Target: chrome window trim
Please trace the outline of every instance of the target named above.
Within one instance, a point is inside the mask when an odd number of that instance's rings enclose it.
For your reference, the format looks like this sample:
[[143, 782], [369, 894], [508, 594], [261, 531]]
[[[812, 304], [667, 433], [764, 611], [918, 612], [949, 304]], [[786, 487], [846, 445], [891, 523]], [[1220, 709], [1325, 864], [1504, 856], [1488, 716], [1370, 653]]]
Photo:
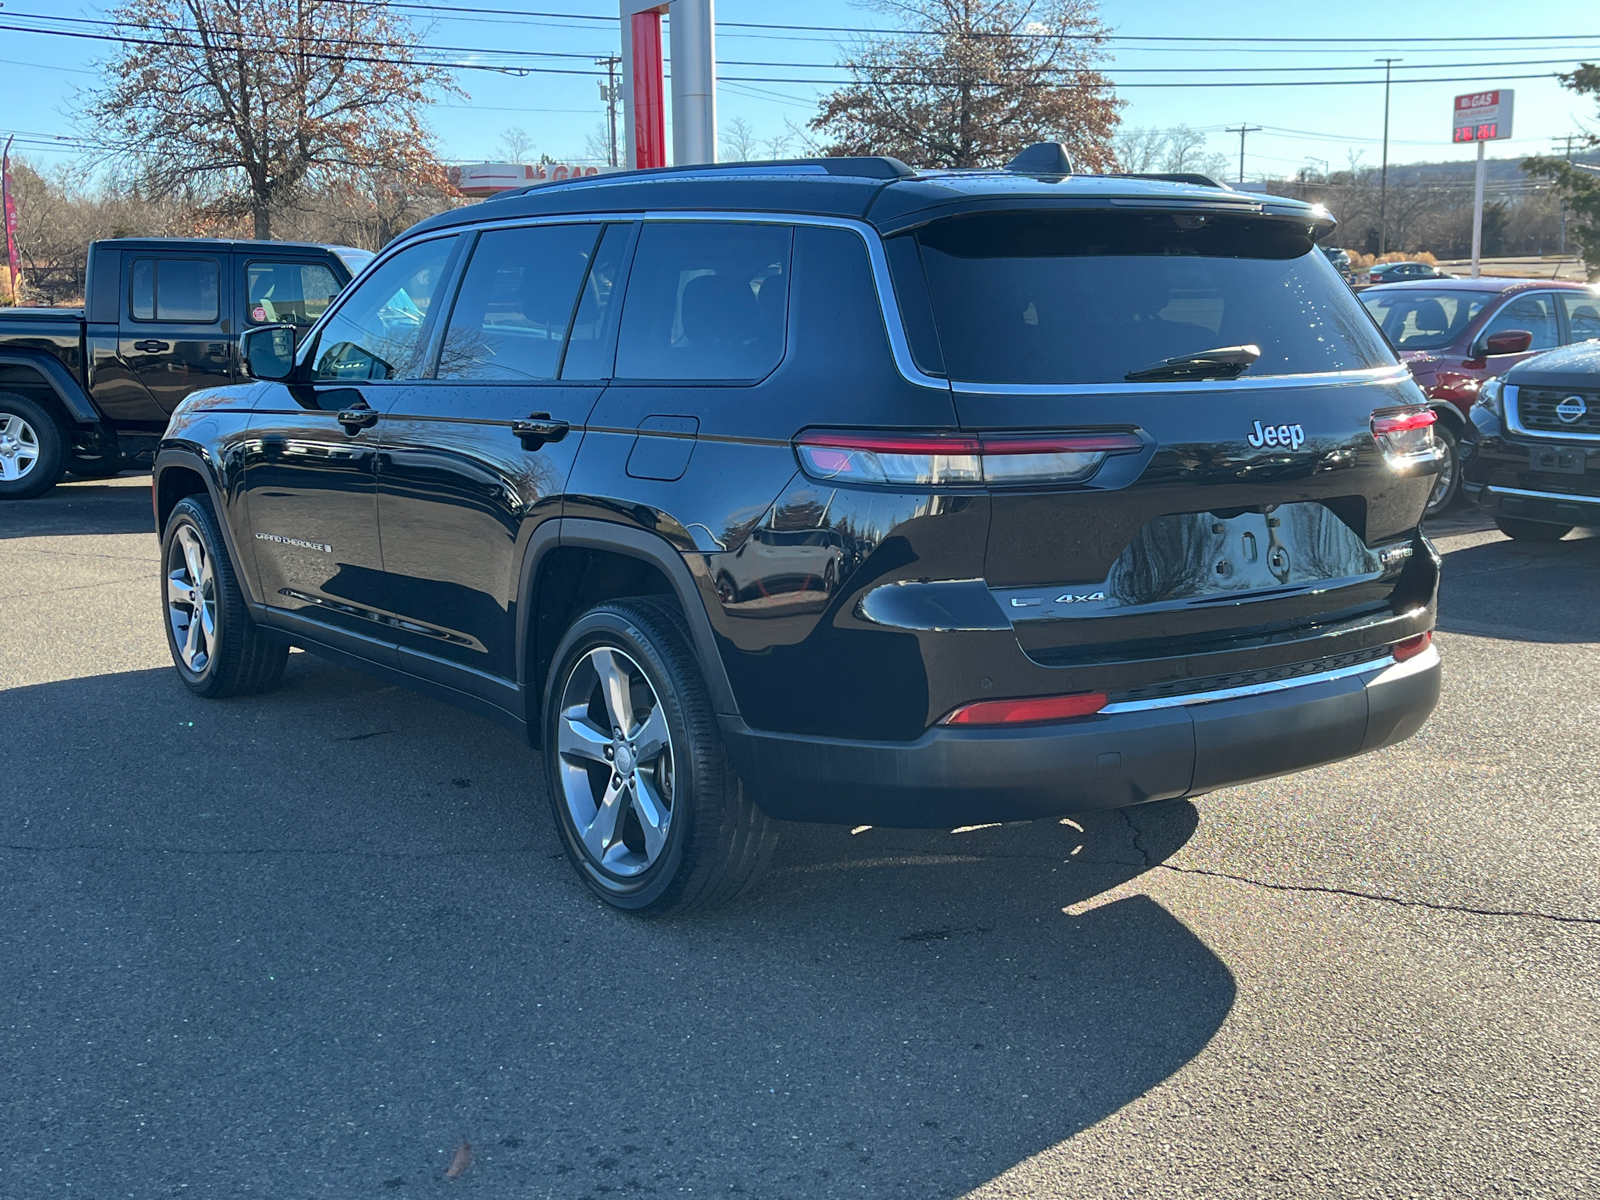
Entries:
[[1568, 503], [1600, 506], [1600, 496], [1588, 496], [1580, 494], [1551, 492], [1494, 485], [1487, 485], [1484, 490], [1495, 495], [1506, 495], [1555, 501]]
[[1426, 651], [1400, 664], [1391, 655], [1367, 662], [1294, 678], [1223, 689], [1109, 704], [1096, 715], [1138, 712], [1208, 704], [1220, 701], [1285, 691], [1355, 676], [1371, 675], [1366, 684], [1385, 682], [1424, 670], [1439, 663], [1440, 659], [1437, 648], [1430, 645]]
[[[1504, 384], [1502, 390], [1502, 402], [1508, 426], [1513, 433], [1528, 438], [1564, 441], [1600, 442], [1600, 434], [1546, 430], [1531, 430], [1523, 426], [1520, 417], [1520, 385]], [[1519, 492], [1515, 489], [1493, 489], [1534, 496], [1546, 494], [1535, 492]], [[1559, 391], [1564, 389], [1555, 388], [1548, 390]]]
[[1000, 384], [951, 381], [951, 388], [958, 392], [989, 395], [1100, 395], [1194, 393], [1289, 389], [1397, 382], [1411, 378], [1409, 370], [1403, 363], [1391, 366], [1306, 374], [1246, 377], [1229, 380], [1206, 380], [1136, 383], [1094, 383], [1047, 385], [1035, 384]]
[[[638, 210], [576, 212], [471, 221], [429, 232], [425, 237], [437, 237], [507, 227], [548, 224], [706, 221], [789, 225], [850, 230], [862, 238], [868, 254], [880, 311], [896, 367], [903, 378], [914, 385], [947, 391], [954, 389], [974, 394], [1011, 395], [1049, 395], [1178, 394], [1203, 392], [1323, 387], [1398, 382], [1410, 379], [1410, 371], [1403, 363], [1355, 370], [1208, 381], [1039, 385], [1013, 385], [957, 382], [927, 374], [915, 365], [894, 292], [882, 236], [870, 222], [852, 218], [751, 210]], [[407, 239], [389, 248], [362, 271], [373, 270], [386, 258], [414, 242]]]

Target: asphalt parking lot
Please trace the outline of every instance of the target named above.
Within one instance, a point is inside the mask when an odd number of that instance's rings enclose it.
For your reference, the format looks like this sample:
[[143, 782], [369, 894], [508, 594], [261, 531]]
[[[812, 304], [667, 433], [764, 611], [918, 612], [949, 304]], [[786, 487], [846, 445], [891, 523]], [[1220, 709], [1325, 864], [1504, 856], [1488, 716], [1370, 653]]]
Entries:
[[[935, 833], [792, 826], [762, 890], [742, 906], [680, 922], [645, 924], [600, 910], [561, 858], [532, 752], [486, 721], [296, 653], [277, 694], [211, 704], [190, 696], [170, 669], [162, 633], [147, 475], [72, 484], [0, 512], [0, 1197], [154, 1197], [747, 1195], [755, 1197], [1594, 1196], [1600, 1177], [1600, 538], [1575, 535], [1554, 546], [1515, 545], [1467, 514], [1433, 531], [1447, 559], [1439, 638], [1448, 674], [1443, 704], [1418, 738], [1378, 755], [1276, 782], [1094, 819]], [[472, 1162], [447, 1178], [464, 1140]]]

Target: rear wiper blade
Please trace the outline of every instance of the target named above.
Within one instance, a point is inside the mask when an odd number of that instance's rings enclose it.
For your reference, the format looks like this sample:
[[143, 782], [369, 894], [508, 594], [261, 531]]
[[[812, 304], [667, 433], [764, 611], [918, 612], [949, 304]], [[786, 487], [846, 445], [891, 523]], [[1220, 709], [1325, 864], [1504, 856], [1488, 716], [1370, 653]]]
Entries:
[[1209, 378], [1228, 379], [1236, 378], [1261, 357], [1261, 349], [1256, 345], [1248, 344], [1213, 349], [1164, 359], [1124, 376], [1126, 381], [1172, 381]]

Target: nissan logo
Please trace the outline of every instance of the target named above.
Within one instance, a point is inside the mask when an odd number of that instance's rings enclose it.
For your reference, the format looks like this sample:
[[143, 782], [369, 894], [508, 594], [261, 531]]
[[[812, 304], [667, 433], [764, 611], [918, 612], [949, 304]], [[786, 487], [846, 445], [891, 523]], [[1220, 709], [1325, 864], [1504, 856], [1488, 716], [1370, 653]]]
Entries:
[[1556, 413], [1562, 422], [1568, 424], [1575, 423], [1584, 417], [1588, 410], [1585, 400], [1580, 395], [1571, 395], [1562, 400], [1555, 409]]

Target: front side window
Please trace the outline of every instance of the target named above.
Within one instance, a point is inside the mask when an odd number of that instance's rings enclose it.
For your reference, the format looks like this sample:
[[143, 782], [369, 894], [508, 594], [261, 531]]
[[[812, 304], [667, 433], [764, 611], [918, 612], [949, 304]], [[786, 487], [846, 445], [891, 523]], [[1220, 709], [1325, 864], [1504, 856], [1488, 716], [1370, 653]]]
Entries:
[[309, 329], [326, 311], [343, 287], [325, 264], [281, 262], [250, 262], [246, 268], [248, 321], [255, 324], [287, 323]]
[[790, 226], [707, 222], [663, 222], [647, 224], [641, 232], [622, 313], [616, 364], [617, 378], [673, 380], [750, 380], [764, 377], [776, 367], [784, 352], [792, 230]]
[[451, 313], [437, 371], [439, 379], [478, 380], [549, 380], [556, 376], [580, 284], [586, 273], [600, 229], [595, 225], [555, 225], [493, 230], [480, 235]]
[[1587, 292], [1569, 292], [1561, 294], [1560, 299], [1566, 313], [1572, 342], [1580, 342], [1600, 338], [1600, 296]]
[[219, 290], [220, 272], [218, 263], [212, 259], [180, 258], [134, 259], [132, 266], [131, 312], [134, 319], [197, 323], [214, 323], [220, 316]]
[[425, 351], [422, 337], [428, 315], [456, 238], [452, 236], [428, 240], [403, 249], [367, 275], [334, 314], [318, 340], [312, 378], [321, 381], [356, 381], [416, 378], [421, 373]]
[[1262, 351], [1249, 376], [1287, 375], [1369, 368], [1393, 363], [1392, 356], [1336, 271], [1311, 240], [1303, 223], [1226, 214], [1056, 211], [978, 214], [937, 221], [916, 233], [947, 373], [954, 380], [997, 384], [1046, 385], [1117, 383], [1164, 360], [1224, 347], [1254, 344]]
[[1454, 343], [1495, 297], [1497, 293], [1447, 289], [1419, 288], [1408, 286], [1403, 288], [1375, 289], [1361, 293], [1361, 301], [1393, 345], [1401, 351], [1441, 349]]
[[1516, 296], [1494, 315], [1478, 338], [1479, 343], [1497, 333], [1509, 331], [1528, 331], [1534, 336], [1529, 351], [1547, 350], [1559, 346], [1559, 334], [1553, 298], [1549, 293]]

